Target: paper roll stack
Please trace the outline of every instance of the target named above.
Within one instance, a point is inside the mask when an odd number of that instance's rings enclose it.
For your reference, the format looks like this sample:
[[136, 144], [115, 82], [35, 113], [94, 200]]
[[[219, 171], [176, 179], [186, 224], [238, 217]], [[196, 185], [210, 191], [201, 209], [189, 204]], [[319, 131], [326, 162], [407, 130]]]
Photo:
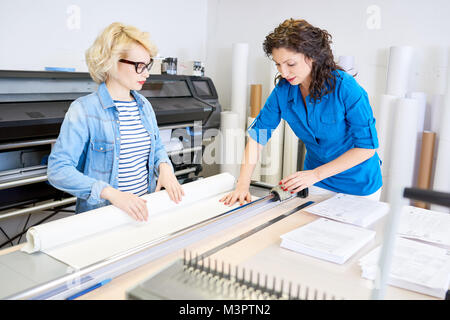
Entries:
[[247, 117], [247, 98], [248, 84], [247, 79], [249, 47], [247, 43], [234, 43], [232, 46], [232, 68], [231, 91], [231, 111], [238, 114], [238, 127], [245, 131]]
[[408, 91], [409, 84], [410, 78], [411, 66], [414, 55], [414, 48], [407, 46], [394, 46], [390, 48], [389, 62], [388, 67], [387, 77], [386, 94], [402, 97], [404, 97]]
[[[251, 84], [250, 107], [250, 116], [247, 121], [247, 130], [258, 115], [261, 109], [262, 105], [262, 84]], [[255, 181], [261, 181], [261, 159], [258, 159], [254, 170], [251, 179]]]
[[220, 169], [221, 173], [229, 173], [237, 179], [239, 176], [241, 163], [245, 147], [245, 132], [239, 125], [239, 114], [231, 111], [221, 112], [221, 130], [219, 138], [220, 140]]
[[[394, 120], [395, 125], [392, 129], [392, 143], [388, 161], [390, 165], [388, 181], [389, 182], [387, 199], [391, 202], [397, 195], [398, 188], [412, 187], [415, 154], [416, 150], [417, 134], [417, 126], [420, 110], [420, 104], [417, 99], [401, 98], [396, 101]], [[402, 199], [404, 204], [408, 204], [410, 202], [406, 199]]]

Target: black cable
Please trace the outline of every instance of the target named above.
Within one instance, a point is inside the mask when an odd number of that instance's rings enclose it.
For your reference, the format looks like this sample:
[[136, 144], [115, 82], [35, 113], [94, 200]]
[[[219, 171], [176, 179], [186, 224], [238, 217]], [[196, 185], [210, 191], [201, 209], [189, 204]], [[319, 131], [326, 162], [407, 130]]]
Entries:
[[7, 234], [3, 229], [3, 228], [0, 227], [0, 229], [7, 239], [11, 241], [7, 241], [5, 244], [9, 242], [11, 242], [11, 246], [15, 246], [14, 245], [12, 241]]
[[[56, 211], [45, 218], [41, 220], [37, 223], [31, 226], [30, 228], [40, 224], [52, 217], [59, 213], [59, 210], [56, 210]], [[27, 232], [29, 228], [27, 230], [16, 235], [8, 241], [4, 242], [5, 243], [0, 244], [0, 248], [1, 248], [7, 244], [11, 241], [16, 239], [21, 236]]]
[[[27, 226], [31, 216], [31, 214], [29, 214], [26, 221], [24, 226], [22, 230], [22, 232], [25, 232], [26, 228], [26, 226]], [[18, 244], [20, 243], [22, 236], [23, 235], [21, 235], [17, 243]]]

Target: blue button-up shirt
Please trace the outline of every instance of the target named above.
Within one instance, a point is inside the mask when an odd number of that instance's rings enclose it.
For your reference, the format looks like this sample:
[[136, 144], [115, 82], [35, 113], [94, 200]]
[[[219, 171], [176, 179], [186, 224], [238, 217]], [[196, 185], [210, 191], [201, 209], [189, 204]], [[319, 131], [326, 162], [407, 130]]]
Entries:
[[[111, 203], [100, 197], [102, 190], [109, 185], [118, 189], [118, 167], [120, 152], [120, 133], [118, 111], [104, 83], [102, 83], [95, 92], [77, 99], [73, 101], [65, 116], [60, 132], [49, 157], [47, 173], [50, 184], [57, 188], [77, 197], [76, 213], [94, 209]], [[153, 192], [156, 187], [156, 177], [160, 162], [166, 162], [172, 166], [161, 140], [154, 111], [147, 99], [135, 91], [130, 91], [137, 103], [143, 125], [150, 135], [151, 145], [148, 162], [148, 178], [149, 192]]]
[[[307, 151], [304, 164], [304, 170], [312, 170], [337, 158], [347, 151], [353, 148], [361, 148], [374, 149], [378, 148], [378, 141], [375, 126], [375, 121], [366, 91], [360, 86], [352, 76], [342, 71], [336, 71], [336, 86], [332, 92], [323, 96], [320, 101], [314, 102], [309, 95], [305, 97], [306, 107], [298, 85], [291, 85], [284, 79], [280, 80], [272, 92], [255, 120], [248, 130], [250, 137], [264, 146], [270, 138], [273, 130], [277, 127], [281, 119], [285, 120], [296, 134], [304, 143]], [[371, 158], [345, 171], [325, 179], [314, 185], [337, 192], [356, 195], [368, 195], [377, 191], [382, 185], [380, 162], [377, 152]]]

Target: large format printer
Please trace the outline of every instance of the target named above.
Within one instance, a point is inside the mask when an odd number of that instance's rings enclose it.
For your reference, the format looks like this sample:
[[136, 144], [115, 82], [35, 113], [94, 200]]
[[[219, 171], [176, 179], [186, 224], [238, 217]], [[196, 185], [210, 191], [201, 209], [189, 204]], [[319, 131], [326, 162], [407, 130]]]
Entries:
[[[61, 210], [74, 204], [75, 198], [54, 188], [47, 182], [46, 165], [51, 148], [57, 137], [66, 112], [73, 100], [96, 90], [97, 85], [90, 77], [89, 73], [38, 71], [16, 71], [0, 70], [0, 219], [27, 214], [40, 210]], [[174, 166], [176, 176], [182, 182], [195, 180], [202, 169], [202, 152], [205, 133], [219, 129], [221, 108], [213, 82], [209, 77], [166, 75], [150, 75], [140, 92], [150, 101], [154, 109], [163, 141]]]

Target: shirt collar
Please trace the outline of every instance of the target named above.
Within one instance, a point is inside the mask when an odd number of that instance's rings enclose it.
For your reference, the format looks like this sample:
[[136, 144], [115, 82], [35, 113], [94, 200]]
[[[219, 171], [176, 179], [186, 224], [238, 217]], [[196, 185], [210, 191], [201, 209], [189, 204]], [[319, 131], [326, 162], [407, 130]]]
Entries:
[[[294, 104], [297, 104], [298, 99], [302, 97], [300, 96], [301, 92], [300, 89], [298, 85], [289, 85], [288, 98], [288, 102], [293, 101]], [[320, 102], [316, 102], [316, 104], [328, 99], [330, 94], [331, 93], [325, 94], [327, 95], [322, 96]], [[304, 99], [311, 99], [311, 96], [309, 95]], [[312, 100], [309, 101], [312, 103]]]
[[[116, 106], [115, 105], [111, 96], [110, 95], [105, 83], [106, 82], [104, 82], [99, 85], [98, 90], [98, 95], [103, 108], [106, 109], [112, 107]], [[136, 91], [134, 90], [129, 91], [136, 101], [138, 106], [142, 106], [143, 102]]]

